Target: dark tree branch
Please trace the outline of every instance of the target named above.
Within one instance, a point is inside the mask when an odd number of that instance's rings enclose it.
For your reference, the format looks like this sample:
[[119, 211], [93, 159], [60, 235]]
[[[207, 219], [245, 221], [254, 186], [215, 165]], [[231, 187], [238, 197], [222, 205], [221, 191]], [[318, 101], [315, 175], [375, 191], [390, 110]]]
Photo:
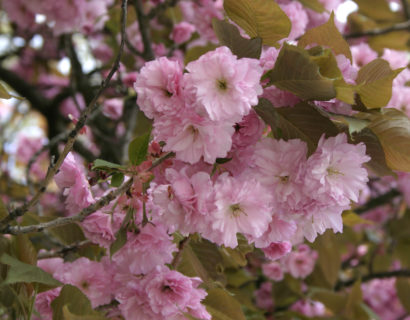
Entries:
[[23, 227], [17, 226], [7, 226], [1, 230], [1, 233], [17, 235], [22, 234], [36, 232], [40, 232], [45, 229], [52, 228], [69, 224], [76, 222], [80, 222], [93, 213], [109, 204], [113, 200], [117, 198], [120, 195], [124, 193], [131, 187], [133, 183], [133, 179], [129, 179], [129, 180], [119, 187], [89, 206], [85, 208], [79, 213], [73, 216], [65, 217], [58, 218], [51, 221], [34, 225], [24, 226]]
[[349, 34], [344, 35], [344, 38], [349, 39], [354, 38], [358, 38], [368, 36], [375, 36], [385, 34], [394, 31], [398, 31], [405, 30], [410, 31], [410, 20], [404, 22], [398, 23], [389, 27], [370, 30], [361, 32], [357, 32]]
[[390, 203], [393, 199], [402, 194], [396, 189], [391, 189], [390, 191], [377, 197], [372, 199], [362, 206], [355, 208], [354, 211], [355, 213], [360, 214], [364, 213], [370, 210], [383, 205]]
[[152, 9], [150, 11], [147, 15], [148, 18], [151, 19], [155, 18], [156, 16], [167, 9], [167, 8], [176, 6], [176, 5], [178, 2], [178, 0], [166, 0], [166, 1], [157, 5]]
[[368, 282], [374, 279], [383, 279], [395, 277], [410, 277], [410, 270], [406, 269], [401, 269], [403, 270], [388, 271], [384, 272], [380, 272], [368, 274], [358, 278], [353, 278], [345, 281], [341, 281], [336, 284], [335, 289], [335, 290], [339, 290], [345, 287], [348, 287], [353, 285], [357, 280], [361, 279], [362, 282]]
[[56, 257], [64, 257], [67, 253], [76, 251], [77, 250], [92, 243], [88, 240], [86, 240], [66, 246], [57, 250], [42, 252], [40, 252], [37, 256], [38, 260], [42, 259], [46, 259]]
[[7, 69], [0, 66], [0, 79], [7, 83], [10, 86], [21, 96], [27, 99], [33, 107], [46, 116], [49, 112], [49, 100], [44, 97], [35, 87], [31, 85], [22, 78], [15, 73]]
[[149, 25], [150, 21], [148, 17], [144, 14], [141, 0], [135, 0], [133, 1], [137, 17], [140, 31], [144, 47], [143, 58], [147, 61], [149, 61], [155, 59], [155, 56], [152, 49], [151, 38], [150, 34]]

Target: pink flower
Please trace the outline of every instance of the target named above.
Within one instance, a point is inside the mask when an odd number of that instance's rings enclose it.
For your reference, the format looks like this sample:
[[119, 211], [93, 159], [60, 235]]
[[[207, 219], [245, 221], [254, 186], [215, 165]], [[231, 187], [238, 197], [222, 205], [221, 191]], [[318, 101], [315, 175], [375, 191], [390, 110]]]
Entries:
[[[262, 236], [256, 239], [249, 239], [255, 241], [255, 246], [259, 248], [265, 248], [269, 254], [277, 255], [273, 251], [276, 247], [270, 248], [270, 245], [273, 243], [290, 241], [295, 239], [295, 233], [297, 229], [295, 220], [286, 221], [278, 215], [274, 213], [272, 220], [267, 229]], [[286, 249], [287, 245], [284, 245], [284, 248], [280, 247], [282, 249]]]
[[255, 168], [257, 172], [259, 181], [265, 185], [272, 191], [275, 211], [282, 214], [293, 213], [299, 213], [305, 201], [302, 191], [302, 187], [300, 178], [303, 174], [306, 161], [307, 148], [306, 143], [298, 139], [294, 139], [286, 141], [282, 140], [275, 140], [270, 138], [266, 138], [257, 143], [254, 155], [255, 163]]
[[258, 95], [262, 94], [262, 88], [259, 82], [262, 75], [262, 68], [260, 68], [258, 60], [254, 59], [244, 58], [238, 60], [227, 47], [220, 47], [203, 55], [197, 60], [189, 63], [185, 68], [190, 72], [185, 76], [186, 80], [187, 90], [194, 90], [199, 106], [196, 108], [204, 108], [212, 120], [221, 120], [240, 121], [242, 117], [250, 112], [252, 106], [258, 104]]
[[363, 143], [355, 145], [347, 143], [347, 138], [346, 134], [342, 133], [335, 137], [331, 137], [327, 139], [323, 135], [319, 142], [318, 147], [314, 154], [310, 156], [307, 162], [305, 182], [306, 193], [317, 199], [326, 197], [326, 202], [333, 200], [335, 204], [340, 206], [349, 205], [351, 201], [358, 202], [359, 192], [366, 187], [368, 176], [366, 169], [362, 166], [371, 159], [365, 154], [366, 148]]
[[291, 306], [291, 310], [293, 310], [298, 312], [308, 317], [318, 317], [325, 316], [326, 312], [326, 308], [325, 308], [324, 304], [318, 301], [306, 300], [300, 300]]
[[389, 63], [391, 68], [394, 69], [403, 68], [407, 67], [407, 66], [410, 61], [408, 54], [408, 52], [404, 51], [399, 51], [387, 48], [384, 48], [383, 54], [381, 58], [387, 60]]
[[38, 313], [39, 313], [40, 317], [41, 318], [35, 317], [33, 318], [36, 320], [52, 320], [53, 316], [53, 311], [51, 306], [51, 302], [60, 295], [61, 287], [57, 288], [53, 289], [43, 292], [37, 294], [35, 300], [35, 308]]
[[103, 105], [102, 112], [105, 116], [113, 120], [119, 120], [121, 117], [123, 113], [123, 109], [124, 103], [123, 99], [117, 98], [111, 98], [113, 99], [109, 99], [105, 100]]
[[213, 164], [217, 158], [221, 158], [225, 157], [231, 148], [232, 142], [231, 138], [234, 131], [232, 123], [218, 123], [201, 117], [193, 113], [186, 113], [178, 116], [162, 117], [154, 122], [154, 128], [153, 132], [155, 140], [160, 141], [166, 141], [163, 151], [172, 151], [176, 153], [176, 159], [193, 164], [203, 159], [207, 163]]
[[269, 278], [275, 281], [279, 281], [283, 280], [284, 276], [284, 273], [281, 265], [277, 262], [270, 262], [262, 265], [262, 269], [264, 274]]
[[370, 47], [367, 43], [361, 42], [362, 43], [350, 47], [353, 59], [353, 62], [354, 66], [359, 67], [359, 68], [367, 64], [378, 57], [377, 53], [373, 50]]
[[155, 313], [167, 319], [171, 318], [183, 312], [187, 312], [197, 318], [204, 319], [211, 319], [210, 315], [201, 303], [207, 294], [204, 289], [199, 289], [198, 286], [202, 281], [198, 278], [189, 278], [174, 270], [170, 270], [166, 267], [162, 267], [152, 272], [143, 280], [146, 284], [145, 288], [150, 306]]
[[225, 174], [220, 175], [215, 184], [215, 198], [216, 210], [211, 213], [212, 224], [212, 228], [223, 235], [221, 240], [214, 236], [216, 235], [204, 233], [204, 236], [213, 241], [232, 248], [238, 246], [236, 234], [239, 232], [254, 238], [261, 236], [267, 229], [272, 217], [271, 196], [257, 181], [248, 179], [236, 179]]
[[172, 253], [177, 250], [176, 246], [172, 241], [172, 237], [168, 235], [164, 226], [156, 222], [156, 225], [148, 224], [143, 227], [137, 234], [129, 232], [127, 235], [127, 242], [123, 247], [112, 256], [112, 259], [121, 273], [128, 273], [136, 275], [144, 274], [154, 269], [156, 266], [171, 262], [173, 258]]
[[37, 266], [45, 271], [49, 273], [55, 278], [61, 282], [63, 278], [64, 260], [61, 258], [56, 257], [56, 258], [41, 259], [37, 261]]
[[84, 257], [82, 257], [70, 263], [66, 263], [64, 269], [64, 280], [63, 282], [74, 285], [80, 289], [90, 300], [93, 308], [109, 303], [112, 299], [111, 281], [112, 282], [110, 273], [106, 271], [102, 263], [90, 260]]
[[30, 9], [27, 4], [25, 0], [3, 0], [2, 3], [3, 8], [7, 13], [9, 19], [15, 22], [19, 27], [23, 29], [27, 29], [32, 28], [35, 24], [35, 12]]
[[268, 247], [262, 248], [262, 249], [264, 253], [267, 258], [273, 261], [283, 257], [291, 251], [292, 247], [291, 243], [287, 241], [282, 241], [284, 242], [272, 242]]
[[254, 290], [255, 301], [256, 299], [256, 304], [258, 308], [265, 309], [269, 310], [273, 308], [274, 304], [273, 298], [272, 287], [272, 283], [270, 282], [265, 282], [261, 284], [260, 288], [255, 291]]
[[298, 250], [290, 253], [282, 259], [285, 269], [295, 278], [300, 278], [304, 279], [313, 271], [315, 264], [318, 255], [316, 251], [312, 250], [306, 245], [302, 244], [303, 245], [299, 245]]
[[54, 179], [57, 185], [61, 189], [65, 189], [63, 193], [67, 196], [66, 201], [66, 207], [71, 215], [88, 206], [94, 202], [93, 197], [91, 193], [89, 184], [80, 165], [78, 163], [72, 154], [73, 153], [69, 153], [65, 159], [61, 167], [59, 172], [55, 175]]
[[140, 72], [134, 85], [134, 87], [138, 95], [137, 102], [138, 105], [148, 118], [153, 118], [163, 114], [169, 115], [178, 113], [183, 106], [182, 93], [182, 65], [177, 61], [172, 61], [164, 57], [146, 63]]
[[214, 199], [213, 186], [208, 173], [204, 172], [197, 172], [190, 176], [187, 173], [188, 167], [185, 167], [179, 172], [171, 168], [166, 169], [166, 178], [169, 183], [165, 185], [153, 186], [151, 193], [153, 201], [157, 208], [153, 210], [159, 216], [158, 219], [169, 227], [170, 231], [174, 231], [178, 230], [184, 234], [199, 232], [208, 226], [208, 214], [213, 209], [214, 203]]
[[185, 42], [189, 40], [190, 39], [192, 34], [195, 30], [195, 26], [187, 22], [183, 21], [174, 26], [173, 30], [170, 36], [170, 39], [174, 41], [175, 43], [180, 44]]
[[97, 211], [90, 215], [83, 221], [81, 222], [81, 226], [83, 230], [86, 237], [94, 243], [101, 245], [103, 247], [108, 248], [115, 239], [115, 237], [112, 228], [111, 215], [100, 211]]
[[233, 147], [236, 148], [244, 148], [254, 144], [261, 138], [263, 130], [264, 130], [265, 126], [264, 122], [259, 118], [255, 111], [251, 110], [249, 114], [243, 117], [242, 121], [234, 125], [235, 132], [232, 137]]
[[287, 39], [290, 40], [294, 40], [304, 34], [308, 23], [308, 16], [304, 8], [301, 3], [296, 1], [293, 1], [287, 4], [281, 4], [280, 7], [286, 14], [289, 18], [292, 26], [291, 31]]

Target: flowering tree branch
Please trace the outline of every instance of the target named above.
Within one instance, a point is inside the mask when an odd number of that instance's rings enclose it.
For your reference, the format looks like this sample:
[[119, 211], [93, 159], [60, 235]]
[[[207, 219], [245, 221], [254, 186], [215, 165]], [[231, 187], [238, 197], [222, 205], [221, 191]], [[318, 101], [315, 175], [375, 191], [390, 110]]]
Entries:
[[41, 184], [39, 189], [32, 199], [24, 204], [22, 206], [11, 211], [7, 217], [0, 221], [0, 229], [5, 228], [9, 222], [15, 219], [16, 217], [21, 216], [37, 203], [62, 164], [67, 155], [72, 149], [76, 139], [81, 130], [87, 122], [90, 115], [97, 106], [98, 99], [108, 86], [111, 79], [119, 66], [125, 42], [124, 34], [125, 34], [127, 11], [127, 0], [123, 0], [122, 3], [121, 26], [121, 42], [119, 50], [113, 65], [107, 77], [102, 82], [98, 91], [92, 100], [82, 113], [73, 130], [69, 133], [67, 142], [62, 153], [60, 155], [55, 164], [50, 164], [50, 165], [45, 178]]
[[403, 269], [399, 270], [389, 271], [383, 272], [371, 273], [357, 278], [353, 278], [345, 281], [341, 281], [336, 284], [335, 289], [338, 290], [343, 289], [341, 288], [352, 286], [356, 281], [360, 279], [362, 283], [363, 282], [366, 282], [370, 281], [374, 279], [382, 279], [396, 277], [410, 277], [410, 270], [408, 269]]
[[397, 31], [405, 30], [409, 31], [410, 29], [410, 20], [407, 20], [407, 21], [395, 24], [389, 27], [384, 28], [380, 28], [359, 32], [357, 32], [349, 34], [344, 35], [344, 38], [349, 39], [354, 38], [358, 38], [368, 36], [373, 36], [382, 35], [390, 32]]
[[18, 226], [7, 226], [0, 230], [1, 233], [18, 235], [16, 234], [22, 234], [36, 232], [40, 232], [45, 229], [52, 228], [65, 225], [70, 224], [74, 222], [79, 222], [83, 220], [88, 216], [93, 213], [107, 205], [113, 200], [117, 198], [120, 195], [126, 192], [132, 185], [134, 179], [130, 179], [118, 188], [112, 191], [105, 196], [101, 198], [97, 201], [84, 209], [76, 215], [68, 217], [63, 217], [44, 223], [22, 227]]
[[84, 240], [67, 246], [65, 246], [57, 250], [42, 252], [40, 252], [37, 256], [38, 260], [42, 259], [46, 259], [56, 257], [65, 256], [67, 253], [75, 251], [82, 247], [83, 247], [92, 243], [88, 240]]

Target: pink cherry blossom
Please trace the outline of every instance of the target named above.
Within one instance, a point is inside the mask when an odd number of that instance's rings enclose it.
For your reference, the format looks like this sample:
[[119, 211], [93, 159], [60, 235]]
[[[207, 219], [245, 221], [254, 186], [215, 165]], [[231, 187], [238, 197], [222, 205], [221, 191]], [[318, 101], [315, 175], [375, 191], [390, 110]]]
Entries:
[[313, 271], [315, 264], [318, 255], [316, 251], [312, 250], [306, 245], [303, 244], [298, 247], [297, 251], [294, 251], [290, 253], [285, 257], [282, 260], [285, 270], [291, 274], [295, 278], [300, 278], [304, 279]]
[[282, 266], [281, 267], [280, 263], [273, 261], [275, 262], [272, 262], [266, 263], [262, 265], [262, 270], [265, 276], [275, 281], [279, 281], [283, 280], [284, 276], [284, 274]]
[[262, 94], [262, 88], [259, 83], [262, 74], [262, 70], [259, 66], [259, 62], [255, 59], [244, 58], [240, 59], [233, 55], [227, 47], [223, 46], [218, 48], [203, 55], [197, 60], [189, 63], [185, 68], [190, 72], [185, 76], [186, 80], [187, 90], [194, 90], [199, 107], [204, 107], [211, 120], [228, 120], [239, 121], [242, 117], [250, 112], [252, 106], [258, 104], [258, 95]]
[[172, 253], [177, 250], [176, 245], [172, 242], [172, 238], [167, 234], [166, 229], [163, 225], [156, 223], [156, 225], [148, 224], [141, 228], [138, 233], [128, 232], [126, 244], [111, 257], [121, 273], [128, 273], [136, 275], [146, 273], [154, 269], [156, 266], [171, 262], [173, 258]]
[[290, 252], [292, 247], [291, 243], [287, 241], [282, 241], [284, 242], [273, 242], [268, 246], [262, 249], [264, 253], [267, 258], [273, 261], [281, 258]]
[[[220, 176], [215, 184], [215, 199], [216, 209], [211, 213], [212, 217], [212, 228], [217, 231], [221, 232], [223, 239], [221, 244], [233, 248], [237, 246], [237, 239], [236, 235], [238, 232], [256, 238], [262, 235], [267, 229], [269, 223], [272, 219], [271, 195], [262, 187], [258, 181], [253, 180], [237, 179], [230, 177], [225, 173]], [[214, 239], [213, 233], [204, 235], [205, 237], [218, 243], [221, 239]]]
[[184, 43], [190, 39], [192, 34], [195, 30], [195, 26], [190, 23], [183, 21], [174, 26], [172, 32], [170, 36], [171, 40], [178, 44]]
[[153, 132], [155, 140], [160, 141], [166, 141], [163, 151], [172, 151], [176, 153], [176, 159], [192, 164], [196, 163], [202, 159], [208, 163], [213, 164], [217, 158], [224, 158], [231, 148], [232, 142], [232, 137], [234, 130], [233, 124], [228, 122], [221, 123], [208, 120], [208, 119], [201, 117], [194, 113], [187, 113], [176, 116], [162, 117], [154, 122], [154, 128]]
[[81, 226], [83, 230], [86, 237], [91, 240], [91, 242], [99, 244], [103, 247], [108, 248], [115, 239], [114, 233], [112, 229], [112, 218], [110, 214], [97, 211], [87, 217], [81, 222]]
[[164, 57], [162, 57], [145, 64], [141, 70], [134, 85], [134, 87], [138, 95], [137, 102], [138, 105], [148, 118], [153, 118], [163, 114], [171, 115], [179, 112], [184, 105], [182, 98], [182, 65], [177, 61], [172, 61]]

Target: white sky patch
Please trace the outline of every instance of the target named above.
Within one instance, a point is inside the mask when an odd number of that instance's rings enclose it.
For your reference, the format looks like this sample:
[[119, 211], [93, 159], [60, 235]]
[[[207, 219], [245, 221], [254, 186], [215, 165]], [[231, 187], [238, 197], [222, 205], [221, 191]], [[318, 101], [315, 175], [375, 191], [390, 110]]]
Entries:
[[399, 3], [393, 2], [389, 2], [389, 6], [392, 11], [396, 12], [400, 10], [401, 9], [401, 5]]
[[335, 13], [337, 20], [339, 20], [341, 22], [345, 23], [347, 22], [347, 18], [349, 14], [357, 10], [358, 8], [357, 4], [355, 2], [348, 0], [350, 1], [343, 2], [337, 9]]
[[34, 35], [29, 44], [30, 44], [31, 47], [35, 49], [39, 49], [42, 48], [43, 44], [44, 44], [44, 40], [42, 36], [37, 34], [35, 35]]
[[46, 16], [41, 14], [36, 14], [35, 17], [35, 21], [37, 24], [41, 24], [45, 22], [46, 20]]
[[68, 75], [69, 74], [71, 69], [71, 65], [70, 61], [68, 57], [64, 57], [58, 62], [57, 67], [58, 71], [62, 74], [64, 75]]

